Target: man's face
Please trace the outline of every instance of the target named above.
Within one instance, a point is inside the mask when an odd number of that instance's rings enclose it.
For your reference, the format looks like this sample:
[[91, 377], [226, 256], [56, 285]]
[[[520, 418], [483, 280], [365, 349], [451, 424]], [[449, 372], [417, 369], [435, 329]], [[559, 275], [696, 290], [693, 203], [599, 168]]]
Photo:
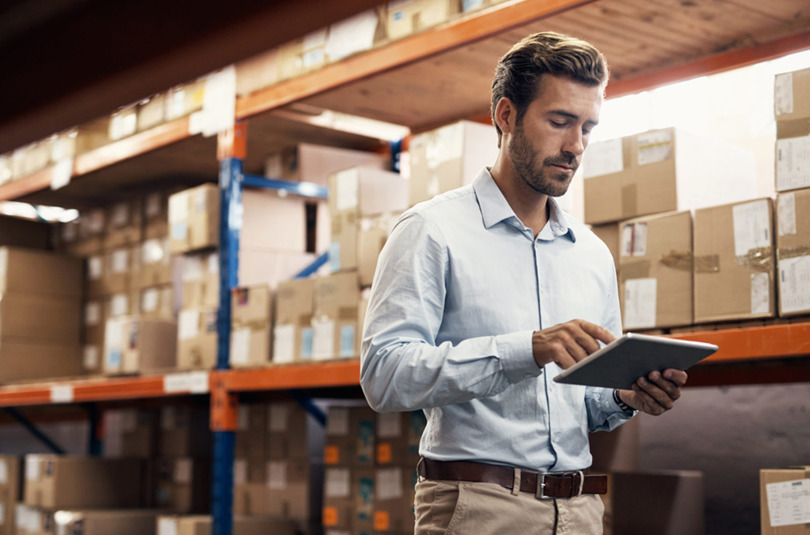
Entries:
[[597, 124], [602, 101], [603, 86], [586, 86], [567, 77], [543, 75], [537, 95], [516, 127], [507, 147], [507, 151], [518, 178], [539, 193], [555, 197], [564, 195], [581, 161], [582, 154], [587, 146], [590, 132]]

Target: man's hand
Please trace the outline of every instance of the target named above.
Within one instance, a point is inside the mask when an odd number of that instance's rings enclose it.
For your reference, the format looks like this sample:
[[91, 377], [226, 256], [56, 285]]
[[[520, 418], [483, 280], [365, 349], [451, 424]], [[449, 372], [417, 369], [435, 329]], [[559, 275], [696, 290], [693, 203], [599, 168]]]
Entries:
[[648, 376], [639, 378], [633, 385], [631, 390], [619, 390], [619, 396], [622, 401], [631, 407], [645, 413], [657, 416], [671, 409], [676, 401], [681, 395], [681, 387], [688, 381], [686, 372], [675, 369], [666, 369], [663, 373], [656, 371], [651, 372]]
[[536, 363], [540, 366], [553, 362], [561, 368], [566, 369], [583, 359], [600, 348], [599, 340], [606, 344], [615, 339], [614, 335], [605, 328], [586, 321], [577, 319], [542, 330], [533, 332], [532, 343], [533, 352]]

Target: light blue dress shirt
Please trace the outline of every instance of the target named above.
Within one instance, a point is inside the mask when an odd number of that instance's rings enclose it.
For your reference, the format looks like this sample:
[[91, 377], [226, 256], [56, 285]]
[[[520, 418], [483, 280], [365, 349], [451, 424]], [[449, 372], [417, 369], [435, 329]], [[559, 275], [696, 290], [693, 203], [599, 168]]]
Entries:
[[553, 363], [540, 368], [534, 360], [531, 341], [533, 331], [578, 318], [602, 325], [617, 336], [622, 332], [615, 269], [609, 249], [583, 224], [566, 215], [550, 197], [549, 221], [537, 237], [518, 219], [488, 171], [484, 168], [472, 183], [411, 208], [398, 221], [379, 258], [364, 327], [360, 383], [371, 407], [379, 411], [404, 411], [424, 409], [428, 422], [421, 440], [420, 455], [435, 460], [471, 460], [541, 471], [579, 470], [591, 466], [588, 431], [613, 429], [629, 418], [614, 401], [610, 389], [558, 384], [551, 379], [562, 370]]

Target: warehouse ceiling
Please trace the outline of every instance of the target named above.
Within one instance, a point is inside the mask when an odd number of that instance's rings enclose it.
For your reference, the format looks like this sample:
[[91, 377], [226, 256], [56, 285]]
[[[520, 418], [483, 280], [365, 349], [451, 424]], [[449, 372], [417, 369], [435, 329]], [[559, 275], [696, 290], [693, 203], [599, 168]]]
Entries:
[[0, 154], [7, 151], [104, 114], [156, 92], [193, 79], [227, 65], [278, 45], [378, 4], [381, 0], [306, 0], [243, 0], [228, 3], [212, 0], [189, 2], [174, 0], [7, 0], [0, 3], [0, 93]]

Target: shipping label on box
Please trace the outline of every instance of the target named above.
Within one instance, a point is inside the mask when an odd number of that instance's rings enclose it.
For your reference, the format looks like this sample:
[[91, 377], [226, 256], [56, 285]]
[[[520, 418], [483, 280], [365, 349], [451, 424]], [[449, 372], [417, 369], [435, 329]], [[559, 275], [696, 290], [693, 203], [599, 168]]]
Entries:
[[760, 469], [760, 502], [761, 534], [766, 535], [799, 535], [810, 533], [810, 467], [800, 467], [776, 469]]

